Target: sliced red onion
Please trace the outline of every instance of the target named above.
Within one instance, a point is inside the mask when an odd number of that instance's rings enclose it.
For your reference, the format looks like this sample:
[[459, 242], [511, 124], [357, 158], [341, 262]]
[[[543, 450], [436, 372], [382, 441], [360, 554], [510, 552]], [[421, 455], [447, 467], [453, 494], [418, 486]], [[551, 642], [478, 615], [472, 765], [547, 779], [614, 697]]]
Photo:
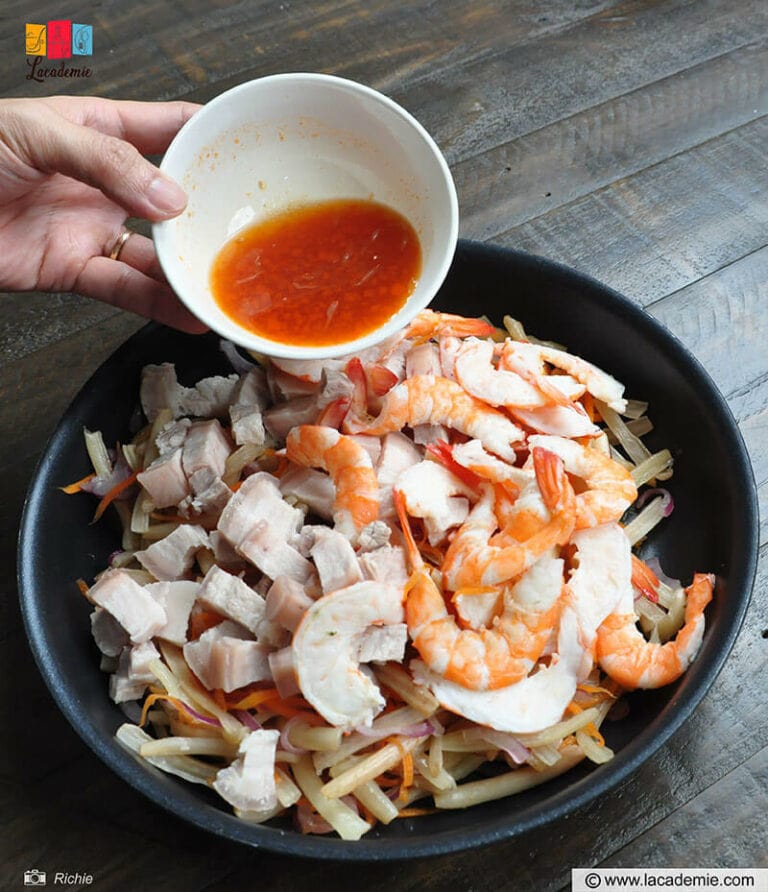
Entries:
[[240, 353], [234, 343], [225, 339], [221, 339], [219, 344], [220, 348], [236, 373], [240, 374], [244, 374], [256, 367], [256, 363], [245, 359]]
[[464, 739], [468, 742], [483, 742], [503, 751], [518, 765], [528, 760], [529, 752], [516, 737], [508, 733], [485, 727], [477, 726], [463, 731]]
[[[306, 802], [301, 801], [297, 804], [296, 811], [296, 818], [301, 832], [305, 834], [323, 834], [333, 832], [333, 827], [323, 818]], [[349, 794], [342, 797], [340, 801], [345, 804], [357, 814], [359, 815], [359, 810], [358, 803], [352, 795]]]
[[517, 738], [510, 734], [491, 729], [483, 729], [481, 738], [506, 753], [515, 764], [522, 764], [527, 761], [529, 754], [529, 750], [524, 746], [520, 742]]
[[[120, 450], [111, 474], [105, 477], [95, 477], [81, 484], [81, 490], [102, 498], [116, 486], [131, 476], [133, 472]], [[117, 496], [118, 500], [126, 499], [132, 496], [133, 487], [131, 486]]]
[[280, 747], [285, 751], [292, 754], [299, 755], [305, 754], [308, 750], [296, 746], [292, 744], [289, 738], [290, 730], [297, 722], [302, 720], [302, 717], [295, 715], [288, 719], [281, 732], [279, 740]]
[[204, 723], [221, 728], [221, 722], [217, 719], [213, 717], [205, 715], [192, 708], [188, 703], [184, 702], [183, 706], [186, 711], [196, 719]]
[[400, 733], [396, 730], [392, 730], [390, 729], [385, 732], [378, 731], [370, 727], [360, 725], [354, 728], [354, 731], [364, 737], [369, 738], [372, 740], [378, 740], [395, 733]]
[[301, 833], [306, 834], [324, 834], [333, 832], [333, 827], [312, 808], [309, 804], [300, 801], [297, 805], [296, 810], [296, 819]]
[[427, 721], [432, 727], [432, 734], [439, 736], [445, 734], [445, 728], [438, 720], [435, 716], [431, 716]]
[[125, 553], [124, 549], [117, 549], [110, 554], [108, 560], [108, 564], [111, 566], [116, 557]]
[[444, 733], [444, 729], [440, 723], [435, 718], [431, 718], [419, 723], [390, 728], [383, 732], [364, 726], [358, 726], [353, 730], [362, 736], [375, 740], [394, 735], [410, 738], [424, 737], [436, 734], [440, 734]]
[[[296, 818], [300, 831], [304, 834], [324, 834], [333, 832], [333, 827], [313, 809], [311, 805], [301, 800], [297, 805], [296, 810]], [[359, 816], [359, 810], [357, 802], [352, 795], [341, 796], [341, 800]]]
[[668, 576], [662, 569], [659, 558], [655, 556], [645, 561], [646, 565], [652, 570], [661, 583], [674, 590], [683, 588], [681, 581]]
[[435, 733], [435, 728], [428, 719], [423, 722], [403, 727], [392, 732], [403, 737], [414, 738], [429, 736]]
[[664, 516], [668, 517], [674, 509], [674, 502], [670, 492], [663, 488], [658, 487], [646, 490], [639, 496], [635, 504], [636, 509], [640, 509], [652, 498], [659, 496], [663, 499], [661, 507]]
[[252, 730], [260, 730], [263, 728], [257, 720], [246, 710], [232, 710], [232, 714], [244, 725]]

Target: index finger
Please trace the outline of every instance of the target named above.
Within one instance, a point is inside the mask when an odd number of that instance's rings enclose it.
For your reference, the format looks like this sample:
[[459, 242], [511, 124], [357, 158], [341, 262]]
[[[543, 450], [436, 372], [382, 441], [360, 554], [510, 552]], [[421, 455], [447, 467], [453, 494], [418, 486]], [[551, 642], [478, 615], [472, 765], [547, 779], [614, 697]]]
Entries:
[[93, 128], [104, 134], [122, 139], [132, 144], [143, 154], [158, 154], [164, 152], [180, 128], [202, 107], [198, 104], [180, 100], [165, 102], [149, 102], [129, 100], [114, 100], [97, 97], [51, 97], [49, 101], [59, 113], [76, 123]]

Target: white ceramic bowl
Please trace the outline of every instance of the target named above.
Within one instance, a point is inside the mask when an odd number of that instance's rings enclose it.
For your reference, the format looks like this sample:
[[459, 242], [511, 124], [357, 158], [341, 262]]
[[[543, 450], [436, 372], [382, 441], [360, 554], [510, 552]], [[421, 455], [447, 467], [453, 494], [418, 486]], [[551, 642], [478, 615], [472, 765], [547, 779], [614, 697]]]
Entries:
[[[216, 97], [191, 118], [172, 141], [160, 168], [180, 183], [189, 195], [188, 208], [177, 218], [153, 225], [153, 234], [158, 257], [170, 285], [192, 312], [219, 334], [248, 349], [279, 357], [316, 358], [348, 354], [380, 341], [399, 330], [432, 300], [448, 272], [458, 236], [458, 203], [451, 173], [438, 147], [420, 123], [388, 97], [356, 82], [323, 74], [293, 73], [274, 75], [244, 83]], [[235, 232], [288, 206], [337, 198], [370, 199], [392, 207], [410, 221], [420, 238], [423, 265], [416, 287], [404, 306], [383, 326], [361, 338], [328, 347], [297, 346], [265, 339], [237, 324], [216, 305], [209, 283], [211, 265], [220, 248]]]

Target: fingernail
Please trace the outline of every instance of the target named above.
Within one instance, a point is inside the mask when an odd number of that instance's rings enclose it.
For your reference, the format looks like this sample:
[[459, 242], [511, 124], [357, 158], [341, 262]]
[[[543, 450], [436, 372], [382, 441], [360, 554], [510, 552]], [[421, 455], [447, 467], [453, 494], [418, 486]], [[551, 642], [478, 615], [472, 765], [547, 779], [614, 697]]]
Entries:
[[150, 184], [146, 192], [146, 196], [155, 209], [164, 216], [175, 216], [183, 210], [187, 203], [187, 197], [184, 191], [178, 184], [164, 176], [158, 175]]

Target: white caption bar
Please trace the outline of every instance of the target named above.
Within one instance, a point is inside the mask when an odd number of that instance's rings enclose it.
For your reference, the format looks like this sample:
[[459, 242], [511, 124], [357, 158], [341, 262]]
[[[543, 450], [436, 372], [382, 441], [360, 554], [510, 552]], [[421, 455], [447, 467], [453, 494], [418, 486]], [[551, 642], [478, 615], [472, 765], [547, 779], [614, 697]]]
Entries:
[[606, 868], [576, 868], [571, 871], [572, 892], [588, 892], [612, 890], [648, 890], [681, 889], [704, 890], [721, 889], [725, 890], [736, 889], [752, 892], [768, 892], [768, 868], [745, 869], [699, 868], [626, 868], [622, 869]]

